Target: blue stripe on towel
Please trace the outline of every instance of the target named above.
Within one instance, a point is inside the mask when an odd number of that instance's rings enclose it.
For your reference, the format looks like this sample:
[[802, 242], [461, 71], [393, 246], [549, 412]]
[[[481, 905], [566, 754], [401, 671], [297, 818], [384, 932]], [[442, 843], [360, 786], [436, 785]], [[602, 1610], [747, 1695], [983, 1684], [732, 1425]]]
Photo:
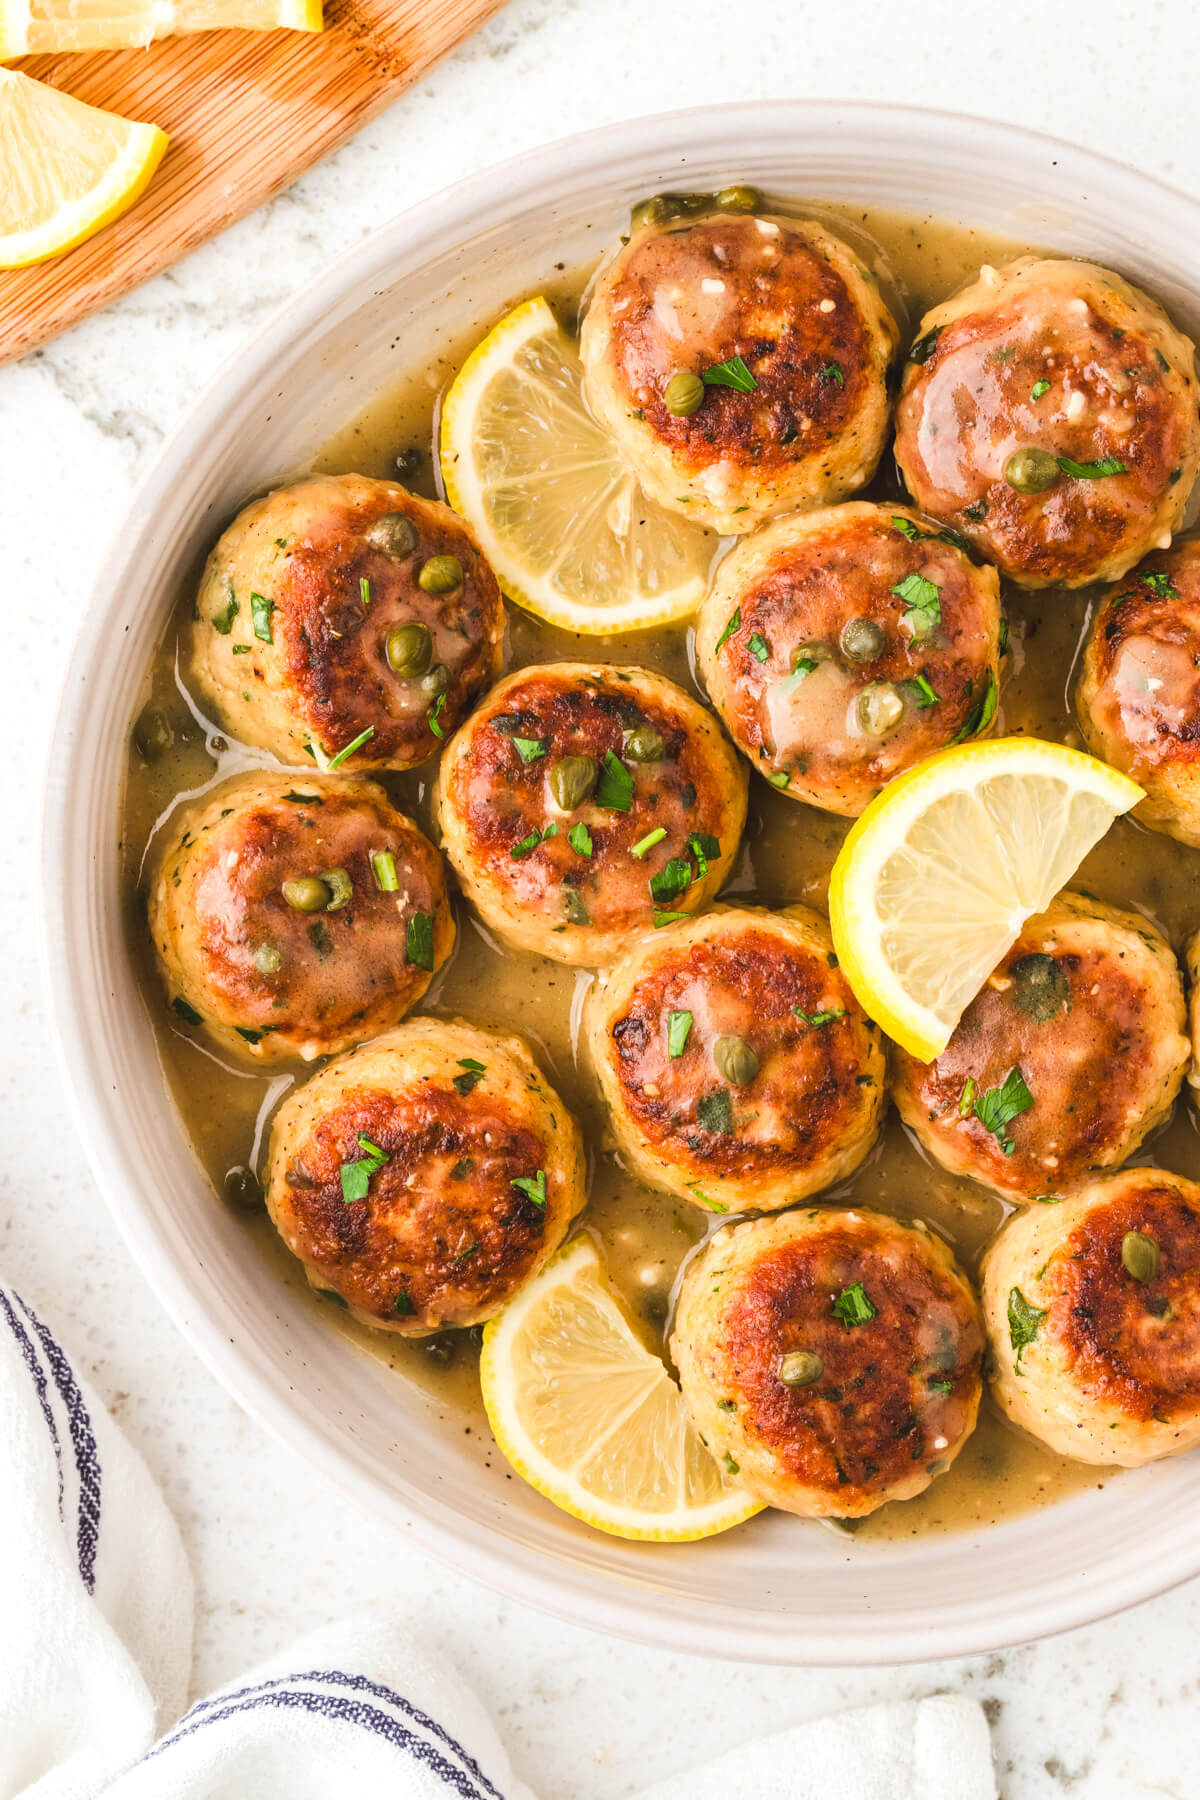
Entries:
[[[45, 1372], [24, 1327], [14, 1311], [9, 1298], [10, 1291], [0, 1285], [0, 1303], [34, 1383], [42, 1413], [54, 1448], [57, 1469], [59, 1517], [63, 1519], [64, 1486], [61, 1444], [56, 1422], [49, 1402]], [[13, 1298], [20, 1299], [14, 1293]]]
[[79, 1510], [77, 1532], [77, 1550], [80, 1575], [89, 1594], [95, 1591], [95, 1565], [101, 1517], [101, 1469], [98, 1450], [87, 1407], [68, 1359], [50, 1332], [20, 1295], [13, 1295], [36, 1332], [66, 1409], [79, 1480]]

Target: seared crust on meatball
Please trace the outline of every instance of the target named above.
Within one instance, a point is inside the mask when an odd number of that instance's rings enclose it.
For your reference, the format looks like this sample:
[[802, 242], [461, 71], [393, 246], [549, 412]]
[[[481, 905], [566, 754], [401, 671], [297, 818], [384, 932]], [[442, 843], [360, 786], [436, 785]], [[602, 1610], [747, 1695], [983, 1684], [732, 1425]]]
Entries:
[[[877, 466], [888, 424], [887, 372], [899, 334], [873, 276], [847, 245], [813, 221], [717, 214], [640, 231], [602, 272], [582, 326], [581, 345], [588, 399], [653, 498], [725, 533], [739, 533], [786, 509], [824, 504], [867, 484]], [[664, 392], [673, 374], [689, 372], [700, 376], [739, 358], [755, 385], [705, 385], [699, 406], [686, 417], [668, 408]]]
[[992, 1355], [995, 1396], [1008, 1417], [1061, 1454], [1089, 1463], [1135, 1466], [1200, 1445], [1200, 1185], [1158, 1168], [1132, 1168], [1096, 1181], [1059, 1206], [1032, 1209], [1009, 1220], [987, 1253], [983, 1276], [983, 1299]]
[[576, 1124], [520, 1039], [479, 1030], [463, 1022], [414, 1019], [328, 1065], [284, 1102], [272, 1129], [265, 1197], [272, 1220], [316, 1289], [337, 1294], [360, 1321], [380, 1330], [416, 1338], [450, 1326], [468, 1326], [490, 1317], [554, 1253], [586, 1199], [582, 1142]]
[[1178, 1093], [1189, 1056], [1181, 973], [1166, 938], [1147, 920], [1082, 895], [1063, 892], [1043, 914], [1033, 917], [958, 1024], [945, 1051], [929, 1065], [898, 1049], [894, 1058], [894, 1097], [901, 1116], [933, 1158], [953, 1174], [971, 1177], [1018, 1204], [1074, 1192], [1098, 1171], [1122, 1164], [1167, 1115]]
[[671, 1345], [691, 1415], [716, 1454], [736, 1465], [747, 1490], [767, 1503], [804, 1516], [862, 1517], [890, 1500], [912, 1498], [951, 1464], [975, 1425], [980, 1396], [983, 1331], [974, 1294], [947, 1246], [920, 1224], [904, 1225], [874, 1212], [825, 1210], [786, 1213], [721, 1229], [685, 1269]]
[[[1019, 584], [1033, 588], [1117, 579], [1147, 552], [1166, 546], [1182, 519], [1200, 455], [1194, 347], [1151, 298], [1109, 270], [1084, 262], [1023, 257], [999, 269], [985, 267], [976, 281], [926, 315], [906, 366], [897, 414], [895, 451], [909, 491], [920, 508], [965, 534], [988, 560]], [[1048, 459], [1037, 488], [1013, 486], [1004, 473], [1013, 454], [1031, 449]]]
[[1200, 930], [1188, 939], [1185, 952], [1185, 960], [1189, 990], [1188, 1009], [1188, 1030], [1190, 1038], [1191, 1058], [1187, 1077], [1193, 1101], [1200, 1105]]
[[437, 806], [445, 850], [470, 900], [488, 924], [509, 942], [559, 961], [595, 967], [611, 962], [634, 934], [673, 914], [697, 913], [714, 896], [737, 854], [746, 808], [746, 776], [712, 716], [673, 683], [644, 669], [563, 663], [527, 668], [501, 682], [449, 746], [439, 772]]
[[[222, 536], [208, 559], [183, 648], [186, 671], [232, 735], [292, 763], [334, 758], [369, 730], [370, 737], [353, 752], [354, 767], [410, 768], [430, 759], [499, 672], [504, 618], [496, 580], [465, 523], [445, 506], [419, 498], [395, 483], [346, 475], [313, 478], [276, 491], [246, 506]], [[420, 627], [427, 635], [420, 654], [397, 670], [389, 660], [388, 639], [400, 627]], [[424, 591], [419, 578], [433, 558], [443, 559], [435, 572], [452, 581], [455, 563], [462, 576], [445, 591]]]
[[1200, 540], [1192, 539], [1147, 559], [1114, 587], [1097, 608], [1085, 644], [1076, 702], [1080, 726], [1091, 751], [1138, 781], [1147, 792], [1135, 811], [1141, 823], [1200, 848]]
[[905, 507], [855, 502], [777, 521], [736, 547], [722, 562], [697, 619], [696, 658], [713, 702], [738, 746], [771, 784], [801, 800], [843, 815], [857, 816], [887, 781], [934, 751], [987, 729], [995, 713], [999, 680], [1001, 612], [996, 571], [973, 563], [952, 535]]
[[782, 913], [718, 907], [700, 919], [640, 939], [609, 973], [599, 977], [589, 997], [585, 1027], [594, 1066], [618, 1144], [633, 1171], [648, 1183], [717, 1211], [772, 1210], [806, 1198], [857, 1168], [877, 1137], [885, 1098], [886, 1060], [878, 1029], [863, 1013], [836, 964], [828, 925], [817, 914], [799, 905]]
[[[398, 1023], [421, 997], [454, 946], [455, 930], [438, 853], [412, 821], [396, 810], [378, 784], [348, 777], [251, 773], [233, 777], [176, 814], [154, 877], [149, 900], [150, 930], [175, 1010], [225, 1045], [261, 1062], [328, 1055]], [[319, 881], [315, 896], [294, 885]]]

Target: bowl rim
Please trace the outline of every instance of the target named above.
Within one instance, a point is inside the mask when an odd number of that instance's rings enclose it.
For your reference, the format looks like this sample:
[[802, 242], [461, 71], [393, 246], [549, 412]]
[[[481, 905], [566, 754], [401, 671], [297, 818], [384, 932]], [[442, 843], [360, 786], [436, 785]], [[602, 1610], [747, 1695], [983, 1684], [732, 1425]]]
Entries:
[[140, 480], [100, 565], [70, 658], [53, 728], [42, 796], [42, 950], [53, 1038], [87, 1161], [136, 1265], [202, 1362], [252, 1418], [377, 1516], [406, 1528], [421, 1547], [475, 1580], [557, 1617], [666, 1649], [765, 1663], [876, 1666], [985, 1652], [1093, 1623], [1200, 1574], [1200, 1536], [1163, 1559], [1127, 1559], [1126, 1569], [1049, 1602], [1029, 1601], [1021, 1621], [995, 1628], [973, 1613], [930, 1623], [828, 1631], [814, 1644], [801, 1618], [769, 1632], [698, 1600], [659, 1589], [652, 1605], [644, 1591], [544, 1554], [520, 1551], [510, 1540], [461, 1514], [453, 1529], [424, 1509], [416, 1492], [410, 1506], [382, 1492], [335, 1425], [321, 1427], [301, 1416], [253, 1343], [235, 1338], [197, 1298], [193, 1272], [161, 1241], [121, 1138], [121, 1097], [88, 1062], [65, 950], [75, 934], [68, 885], [60, 879], [69, 838], [73, 770], [87, 751], [86, 727], [92, 706], [88, 671], [106, 628], [111, 601], [166, 496], [186, 466], [188, 445], [202, 438], [267, 365], [350, 292], [455, 246], [486, 209], [514, 208], [533, 194], [546, 170], [561, 178], [634, 139], [645, 156], [686, 161], [690, 151], [762, 133], [765, 118], [782, 144], [791, 121], [806, 134], [901, 127], [919, 133], [923, 151], [961, 152], [965, 137], [976, 156], [1013, 150], [1050, 160], [1064, 186], [1102, 187], [1106, 201], [1128, 209], [1151, 198], [1193, 236], [1200, 225], [1200, 202], [1181, 189], [1112, 158], [1029, 128], [939, 109], [870, 100], [782, 99], [701, 106], [616, 121], [551, 141], [466, 176], [402, 212], [341, 253], [236, 347], [177, 423]]

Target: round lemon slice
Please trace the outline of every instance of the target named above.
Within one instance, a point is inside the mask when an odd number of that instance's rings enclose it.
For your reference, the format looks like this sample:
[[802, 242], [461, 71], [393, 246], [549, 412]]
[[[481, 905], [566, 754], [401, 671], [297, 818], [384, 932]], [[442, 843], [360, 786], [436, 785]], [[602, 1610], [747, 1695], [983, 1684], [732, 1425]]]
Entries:
[[865, 1010], [903, 1049], [929, 1062], [943, 1051], [960, 1017], [1031, 915], [1044, 909], [1113, 822], [1143, 798], [1141, 787], [1102, 762], [1061, 745], [1030, 738], [1009, 738], [954, 747], [930, 758], [887, 786], [851, 829], [834, 864], [830, 889], [831, 930], [842, 967]]
[[627, 1538], [668, 1542], [702, 1539], [741, 1523], [762, 1508], [709, 1453], [691, 1423], [680, 1391], [660, 1360], [639, 1340], [608, 1282], [599, 1253], [589, 1237], [579, 1237], [562, 1249], [484, 1330], [481, 1364], [483, 1399], [495, 1440], [514, 1470], [554, 1504], [601, 1531]]
[[693, 613], [707, 587], [709, 569], [719, 541], [712, 532], [650, 502], [621, 460], [615, 443], [593, 420], [583, 399], [581, 359], [544, 299], [535, 297], [508, 314], [472, 352], [444, 398], [441, 416], [441, 467], [449, 503], [472, 525], [508, 599], [552, 624], [573, 632], [598, 635], [659, 626]]
[[322, 30], [322, 0], [0, 0], [0, 61], [29, 53], [54, 53], [142, 47], [163, 37], [228, 27], [264, 31], [280, 28], [314, 31]]
[[51, 257], [86, 239], [133, 204], [149, 183], [168, 145], [167, 136], [154, 125], [134, 123], [86, 104], [18, 72], [0, 69], [0, 267], [19, 267]]

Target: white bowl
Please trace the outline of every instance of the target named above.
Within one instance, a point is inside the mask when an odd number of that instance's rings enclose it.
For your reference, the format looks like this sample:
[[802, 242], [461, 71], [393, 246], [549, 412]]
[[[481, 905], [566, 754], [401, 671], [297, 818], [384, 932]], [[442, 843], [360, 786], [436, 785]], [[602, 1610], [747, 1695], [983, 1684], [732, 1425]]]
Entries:
[[659, 188], [711, 189], [737, 179], [787, 194], [925, 210], [1118, 266], [1164, 298], [1195, 336], [1200, 319], [1200, 205], [1109, 161], [1039, 136], [962, 117], [874, 105], [786, 102], [679, 113], [594, 131], [487, 171], [405, 214], [342, 258], [238, 352], [177, 432], [139, 492], [102, 573], [68, 677], [50, 768], [44, 886], [54, 1011], [83, 1135], [97, 1177], [143, 1271], [207, 1364], [252, 1413], [374, 1509], [409, 1527], [428, 1548], [491, 1585], [575, 1620], [679, 1649], [773, 1661], [871, 1663], [974, 1652], [1078, 1625], [1160, 1591], [1200, 1571], [1200, 1459], [1188, 1457], [984, 1531], [898, 1543], [849, 1542], [778, 1515], [700, 1546], [655, 1547], [593, 1534], [486, 1461], [478, 1438], [444, 1428], [430, 1402], [331, 1332], [281, 1284], [265, 1282], [236, 1219], [212, 1194], [169, 1098], [123, 940], [117, 846], [122, 760], [147, 650], [188, 571], [245, 496], [293, 468], [408, 364], [536, 283], [555, 262], [581, 263], [618, 233], [632, 199]]

